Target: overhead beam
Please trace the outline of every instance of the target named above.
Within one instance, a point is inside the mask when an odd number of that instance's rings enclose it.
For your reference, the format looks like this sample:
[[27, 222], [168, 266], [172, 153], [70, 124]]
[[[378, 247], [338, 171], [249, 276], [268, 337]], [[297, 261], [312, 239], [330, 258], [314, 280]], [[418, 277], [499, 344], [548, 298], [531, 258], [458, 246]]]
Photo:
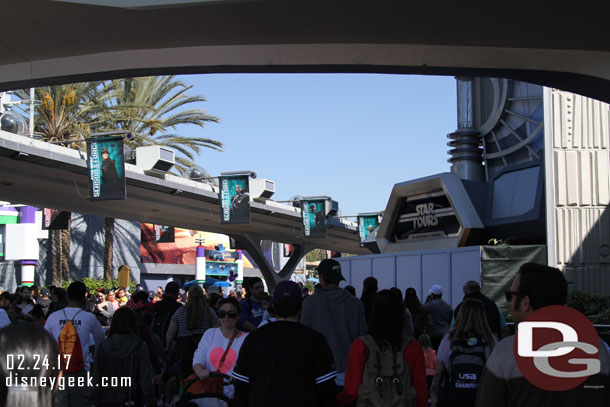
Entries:
[[[4, 0], [2, 11], [5, 18], [0, 28], [0, 90], [98, 79], [176, 73], [291, 72], [355, 72], [506, 77], [570, 91], [610, 102], [609, 81], [610, 44], [607, 40], [607, 17], [610, 13], [610, 2], [597, 2], [581, 7], [547, 7], [542, 4], [512, 2], [511, 7], [491, 2], [484, 3], [467, 0], [450, 3], [392, 1], [381, 5], [365, 0], [310, 0], [306, 2], [289, 2], [284, 0], [210, 1], [192, 4], [134, 9], [85, 5], [76, 3], [41, 0]], [[53, 41], [48, 41], [49, 21], [53, 21]]]

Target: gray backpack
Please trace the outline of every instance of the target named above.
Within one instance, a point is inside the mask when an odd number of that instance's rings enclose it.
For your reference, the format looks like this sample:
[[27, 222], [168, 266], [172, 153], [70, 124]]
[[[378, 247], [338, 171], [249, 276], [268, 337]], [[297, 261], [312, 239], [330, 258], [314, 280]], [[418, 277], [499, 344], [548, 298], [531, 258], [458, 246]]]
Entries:
[[360, 386], [357, 407], [408, 407], [415, 406], [416, 398], [416, 391], [412, 385], [409, 367], [404, 358], [404, 351], [411, 338], [403, 336], [399, 352], [394, 352], [389, 343], [385, 342], [381, 349], [371, 335], [367, 335], [359, 338], [365, 343], [369, 351], [369, 356], [363, 372], [362, 382]]

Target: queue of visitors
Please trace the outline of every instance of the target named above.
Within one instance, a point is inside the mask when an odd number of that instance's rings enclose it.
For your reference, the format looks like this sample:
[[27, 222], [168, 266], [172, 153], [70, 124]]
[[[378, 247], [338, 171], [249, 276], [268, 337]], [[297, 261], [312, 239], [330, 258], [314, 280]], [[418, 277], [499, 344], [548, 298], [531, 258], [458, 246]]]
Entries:
[[[514, 340], [497, 305], [483, 294], [476, 281], [463, 282], [464, 300], [453, 309], [443, 298], [443, 287], [432, 284], [423, 305], [415, 288], [406, 288], [404, 297], [396, 287], [379, 290], [377, 279], [370, 277], [365, 280], [361, 299], [339, 286], [343, 278], [340, 262], [327, 258], [318, 267], [320, 283], [311, 295], [299, 284], [283, 280], [267, 295], [261, 279], [250, 280], [244, 300], [237, 291], [225, 297], [215, 286], [205, 290], [196, 284], [183, 293], [175, 281], [148, 293], [140, 286], [131, 294], [123, 287], [90, 293], [82, 282], [72, 282], [67, 290], [59, 287], [19, 287], [15, 293], [0, 293], [0, 354], [20, 358], [20, 363], [32, 371], [16, 373], [13, 359], [0, 357], [0, 406], [184, 406], [191, 405], [276, 406], [403, 406], [424, 407], [577, 405], [597, 406], [610, 405], [610, 349], [601, 339], [598, 357], [601, 370], [570, 391], [554, 392], [539, 389], [522, 376], [514, 358]], [[522, 265], [507, 295], [513, 319], [518, 324], [536, 310], [548, 305], [565, 305], [568, 284], [559, 269], [533, 264]], [[49, 359], [35, 371], [37, 356]]]

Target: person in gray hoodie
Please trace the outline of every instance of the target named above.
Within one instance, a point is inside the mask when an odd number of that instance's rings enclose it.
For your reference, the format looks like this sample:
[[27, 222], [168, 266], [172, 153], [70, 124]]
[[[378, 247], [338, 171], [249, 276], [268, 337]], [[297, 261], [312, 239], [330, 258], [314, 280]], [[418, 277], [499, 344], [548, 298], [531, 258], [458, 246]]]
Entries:
[[[95, 406], [125, 405], [130, 402], [135, 406], [150, 406], [155, 405], [154, 392], [154, 370], [150, 361], [146, 344], [139, 337], [137, 331], [139, 324], [137, 315], [134, 310], [126, 307], [118, 309], [114, 314], [107, 338], [101, 342], [96, 352], [93, 373], [93, 390], [91, 396], [91, 401]], [[126, 376], [131, 378], [131, 386], [124, 382]], [[118, 385], [112, 382], [112, 380], [118, 380]]]
[[357, 338], [366, 334], [367, 328], [363, 304], [359, 299], [338, 286], [340, 281], [345, 280], [341, 273], [341, 266], [335, 259], [324, 259], [317, 268], [321, 287], [315, 290], [314, 294], [305, 298], [302, 309], [301, 322], [323, 334], [330, 346], [338, 375], [335, 381], [338, 387], [343, 387], [348, 355], [351, 344]]

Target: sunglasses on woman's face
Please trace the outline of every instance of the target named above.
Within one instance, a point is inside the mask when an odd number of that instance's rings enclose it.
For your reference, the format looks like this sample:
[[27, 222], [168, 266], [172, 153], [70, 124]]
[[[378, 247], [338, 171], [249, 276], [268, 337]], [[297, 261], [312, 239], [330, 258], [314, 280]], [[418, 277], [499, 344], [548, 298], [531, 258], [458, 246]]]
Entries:
[[238, 315], [236, 311], [229, 311], [220, 310], [218, 313], [219, 318], [223, 318], [228, 317], [232, 319], [238, 318], [237, 317]]

